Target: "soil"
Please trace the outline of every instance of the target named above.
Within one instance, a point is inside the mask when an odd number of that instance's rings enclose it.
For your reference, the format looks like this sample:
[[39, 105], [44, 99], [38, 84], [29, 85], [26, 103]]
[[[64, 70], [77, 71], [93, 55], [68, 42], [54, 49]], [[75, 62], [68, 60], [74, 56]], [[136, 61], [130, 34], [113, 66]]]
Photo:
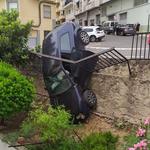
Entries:
[[[122, 137], [123, 137], [128, 134], [126, 130], [121, 130], [117, 128], [114, 127], [113, 122], [113, 121], [107, 118], [94, 115], [91, 115], [89, 119], [88, 119], [86, 123], [82, 124], [82, 127], [76, 131], [81, 138], [84, 136], [94, 132], [100, 132], [111, 131], [113, 134], [118, 136], [121, 137], [118, 144], [119, 146], [122, 142]], [[37, 99], [37, 103], [40, 102], [41, 102], [46, 105], [50, 102], [49, 101], [47, 97], [48, 95], [47, 91], [45, 89], [42, 75], [39, 70], [38, 70], [32, 66], [27, 68], [21, 69], [21, 72], [25, 75], [27, 75], [30, 79], [31, 77], [35, 80], [34, 81], [37, 91], [37, 93], [41, 94], [39, 95], [38, 94]], [[27, 115], [25, 112], [24, 112], [17, 115], [10, 119], [5, 121], [6, 125], [5, 127], [0, 127], [0, 132], [7, 133], [8, 133], [14, 130], [18, 130], [20, 125]], [[46, 95], [45, 97], [41, 96], [40, 95]], [[117, 149], [119, 150], [119, 148]]]

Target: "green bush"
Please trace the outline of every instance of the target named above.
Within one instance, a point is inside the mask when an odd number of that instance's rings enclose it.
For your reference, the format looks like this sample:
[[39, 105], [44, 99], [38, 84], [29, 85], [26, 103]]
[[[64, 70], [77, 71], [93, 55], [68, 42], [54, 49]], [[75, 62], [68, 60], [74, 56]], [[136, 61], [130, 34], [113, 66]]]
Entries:
[[7, 64], [3, 62], [0, 62], [0, 119], [9, 117], [14, 114], [18, 112], [23, 111], [29, 109], [29, 107], [34, 98], [35, 94], [35, 89], [31, 81], [27, 80], [27, 78], [19, 73], [17, 70], [10, 65]]
[[26, 121], [23, 122], [22, 126], [21, 131], [24, 137], [27, 138], [34, 135], [38, 134], [39, 136], [39, 141], [49, 141], [54, 142], [62, 138], [66, 135], [67, 135], [70, 130], [72, 126], [70, 122], [71, 115], [63, 109], [64, 108], [59, 107], [55, 109], [51, 107], [48, 107], [48, 110], [46, 111], [42, 108], [37, 108], [29, 113], [29, 115]]
[[116, 144], [118, 140], [118, 138], [112, 135], [111, 132], [105, 132], [103, 133], [94, 133], [90, 135], [83, 140], [83, 150], [85, 149], [94, 150], [116, 150]]
[[18, 12], [14, 11], [15, 10], [8, 12], [6, 10], [2, 10], [4, 11], [0, 12], [0, 59], [9, 63], [17, 65], [22, 65], [26, 63], [24, 62], [27, 62], [29, 55], [27, 43], [28, 39], [28, 36], [31, 30], [32, 22], [30, 22], [26, 24], [21, 24], [20, 20], [18, 19], [19, 15]]
[[104, 132], [106, 133], [93, 133], [83, 139], [83, 143], [80, 142], [70, 137], [69, 138], [67, 137], [62, 138], [61, 140], [55, 141], [55, 143], [51, 144], [47, 144], [35, 146], [30, 146], [29, 145], [28, 150], [42, 150], [40, 149], [47, 150], [116, 150], [116, 144], [118, 140], [118, 138], [114, 136], [109, 132]]

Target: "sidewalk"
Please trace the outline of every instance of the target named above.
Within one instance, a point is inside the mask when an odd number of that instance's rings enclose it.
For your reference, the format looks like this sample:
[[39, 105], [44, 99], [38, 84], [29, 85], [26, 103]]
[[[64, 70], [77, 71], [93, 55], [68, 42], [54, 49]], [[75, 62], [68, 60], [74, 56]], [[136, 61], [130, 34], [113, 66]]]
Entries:
[[5, 143], [0, 140], [0, 150], [17, 150], [13, 148], [11, 148], [8, 147], [9, 145]]

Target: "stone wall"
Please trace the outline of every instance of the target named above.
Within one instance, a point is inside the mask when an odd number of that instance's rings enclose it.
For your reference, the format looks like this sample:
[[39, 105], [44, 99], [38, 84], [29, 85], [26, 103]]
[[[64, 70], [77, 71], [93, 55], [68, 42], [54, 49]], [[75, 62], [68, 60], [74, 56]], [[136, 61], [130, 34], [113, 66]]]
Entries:
[[128, 69], [126, 64], [111, 67], [94, 74], [93, 75], [91, 84], [97, 96], [98, 102], [97, 111], [111, 117], [123, 118], [128, 121], [134, 123], [136, 123], [145, 118], [149, 116], [150, 116], [150, 61], [133, 61], [131, 62], [130, 63], [132, 72], [132, 76], [129, 75]]

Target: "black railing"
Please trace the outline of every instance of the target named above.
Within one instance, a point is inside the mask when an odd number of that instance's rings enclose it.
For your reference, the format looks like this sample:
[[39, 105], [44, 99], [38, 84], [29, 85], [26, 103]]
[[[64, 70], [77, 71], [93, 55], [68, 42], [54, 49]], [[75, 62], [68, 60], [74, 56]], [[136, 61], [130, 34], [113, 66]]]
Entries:
[[123, 55], [113, 48], [106, 50], [102, 52], [98, 55], [98, 61], [96, 66], [95, 71], [100, 71], [98, 70], [104, 69], [108, 67], [109, 67], [122, 63], [126, 62], [127, 63], [130, 75], [131, 75], [131, 71], [128, 59], [125, 57]]
[[131, 59], [139, 59], [143, 60], [150, 59], [150, 44], [149, 42], [150, 38], [149, 40], [150, 36], [150, 32], [140, 32], [142, 33], [137, 33], [133, 36], [132, 41], [131, 55]]

